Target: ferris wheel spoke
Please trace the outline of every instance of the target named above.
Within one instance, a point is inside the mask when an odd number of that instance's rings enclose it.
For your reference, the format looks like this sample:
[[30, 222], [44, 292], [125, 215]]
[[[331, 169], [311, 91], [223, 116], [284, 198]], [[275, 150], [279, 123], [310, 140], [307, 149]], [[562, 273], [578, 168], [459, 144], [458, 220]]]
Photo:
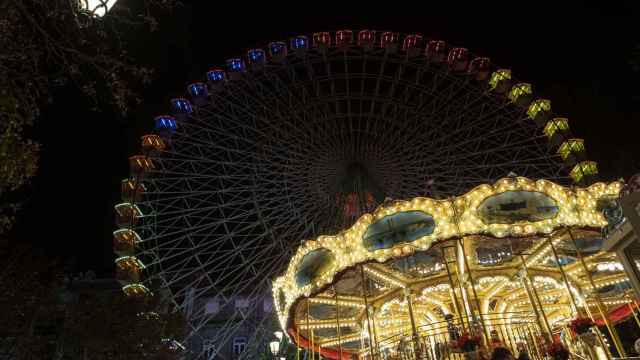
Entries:
[[[491, 126], [491, 130], [486, 132], [486, 138], [491, 143], [492, 136], [499, 137], [511, 136], [514, 133], [520, 133], [523, 135], [532, 135], [529, 133], [525, 133], [526, 129], [522, 128], [514, 127], [513, 124], [501, 123], [497, 121]], [[473, 133], [469, 132], [467, 136], [462, 139], [455, 139], [458, 141], [451, 141], [456, 145], [449, 145], [445, 148], [448, 150], [452, 148], [452, 147], [459, 148], [467, 146], [473, 143], [477, 144], [478, 142], [483, 141], [485, 137], [482, 138], [482, 140], [478, 139]], [[529, 138], [529, 143], [535, 143], [535, 138]]]
[[[494, 108], [488, 111], [486, 110], [487, 106], [482, 107], [483, 111], [478, 114], [474, 120], [469, 120], [464, 117], [460, 117], [458, 123], [457, 127], [448, 129], [451, 131], [442, 132], [440, 137], [433, 140], [438, 144], [450, 141], [452, 137], [458, 135], [460, 131], [463, 131], [467, 129], [474, 128], [479, 131], [482, 129], [486, 129], [487, 125], [486, 122], [492, 120], [497, 121], [502, 118], [504, 111], [502, 108]], [[514, 125], [512, 125], [514, 121], [520, 122], [524, 125], [524, 121], [529, 119], [524, 119], [520, 120], [520, 115], [513, 114], [507, 118], [511, 121], [506, 121], [501, 123], [504, 129]], [[534, 126], [526, 126], [522, 127], [522, 131], [531, 131]], [[460, 127], [463, 123], [465, 127]], [[491, 131], [496, 132], [495, 128]]]
[[[296, 103], [289, 105], [289, 111], [293, 114], [295, 114], [301, 110], [302, 114], [297, 118], [293, 117], [299, 122], [297, 123], [301, 125], [305, 124], [307, 119], [314, 118], [317, 114], [306, 111], [307, 107], [305, 105], [306, 101], [313, 96], [312, 92], [308, 91], [308, 83], [316, 84], [313, 79], [306, 81], [300, 81], [295, 76], [295, 72], [292, 70], [284, 72], [288, 75], [288, 84], [279, 76], [277, 72], [270, 73], [265, 76], [268, 80], [277, 84], [277, 88], [280, 92], [280, 96], [287, 98], [290, 102], [294, 101]], [[323, 130], [324, 128], [320, 127], [316, 127], [315, 130]]]
[[[254, 104], [255, 108], [263, 110], [268, 113], [271, 117], [266, 117], [264, 122], [261, 122], [262, 125], [268, 126], [271, 130], [276, 132], [283, 131], [283, 128], [287, 128], [293, 133], [304, 138], [309, 138], [308, 134], [304, 133], [305, 128], [293, 126], [287, 127], [280, 127], [273, 125], [276, 119], [286, 123], [291, 121], [290, 115], [295, 115], [295, 110], [272, 94], [268, 88], [266, 87], [255, 88], [255, 82], [248, 81], [244, 80], [243, 85], [249, 87], [253, 86], [252, 90], [262, 95], [267, 92], [271, 97], [267, 98], [264, 96], [255, 96], [245, 91], [237, 96], [241, 96], [245, 103], [248, 102]], [[285, 107], [287, 116], [278, 111], [279, 107]], [[244, 107], [236, 107], [236, 109], [246, 113]], [[251, 117], [255, 117], [258, 112], [251, 114]], [[266, 101], [271, 99], [271, 102]], [[274, 118], [274, 115], [279, 115]]]
[[492, 142], [492, 147], [488, 149], [476, 147], [474, 150], [462, 152], [460, 148], [474, 144], [463, 143], [456, 143], [456, 145], [443, 149], [436, 153], [435, 156], [447, 156], [448, 161], [454, 162], [475, 157], [482, 156], [486, 158], [486, 156], [494, 156], [498, 159], [513, 159], [513, 152], [522, 150], [527, 148], [531, 143], [531, 139], [522, 139], [517, 141], [507, 142]]

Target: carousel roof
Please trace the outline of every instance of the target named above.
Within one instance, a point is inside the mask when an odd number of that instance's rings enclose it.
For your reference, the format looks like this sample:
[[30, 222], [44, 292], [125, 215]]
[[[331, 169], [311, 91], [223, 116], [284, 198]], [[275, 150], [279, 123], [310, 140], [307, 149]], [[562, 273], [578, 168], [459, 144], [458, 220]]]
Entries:
[[[530, 302], [520, 281], [524, 264], [551, 322], [566, 321], [572, 310], [566, 286], [563, 282], [560, 265], [568, 277], [570, 289], [581, 306], [593, 306], [582, 295], [583, 291], [594, 289], [577, 257], [584, 256], [588, 268], [594, 272], [594, 285], [602, 298], [613, 306], [628, 289], [627, 280], [612, 254], [601, 251], [602, 241], [599, 230], [608, 224], [602, 211], [612, 199], [616, 199], [622, 187], [621, 182], [597, 183], [585, 188], [565, 187], [548, 181], [514, 177], [478, 186], [464, 195], [444, 200], [425, 198], [385, 202], [372, 213], [361, 216], [354, 225], [338, 234], [305, 241], [293, 256], [285, 273], [273, 282], [275, 304], [282, 327], [301, 345], [308, 344], [312, 329], [316, 347], [332, 348], [339, 344], [341, 350], [357, 352], [367, 331], [365, 304], [375, 309], [372, 321], [376, 321], [380, 338], [403, 331], [410, 325], [405, 294], [412, 294], [418, 326], [426, 329], [455, 311], [451, 284], [462, 280], [473, 284], [476, 311], [485, 315], [485, 323], [497, 323], [496, 313], [522, 314], [521, 319], [530, 319]], [[457, 246], [461, 246], [467, 257], [465, 266]]]

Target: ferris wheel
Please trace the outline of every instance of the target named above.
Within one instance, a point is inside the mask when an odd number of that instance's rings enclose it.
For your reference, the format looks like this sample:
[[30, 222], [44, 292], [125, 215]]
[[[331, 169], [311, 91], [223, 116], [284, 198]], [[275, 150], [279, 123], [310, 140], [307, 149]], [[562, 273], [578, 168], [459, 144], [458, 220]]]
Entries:
[[535, 98], [530, 84], [514, 80], [509, 69], [494, 66], [488, 58], [475, 56], [463, 47], [450, 47], [443, 41], [389, 32], [343, 30], [335, 33], [322, 32], [269, 43], [266, 47], [249, 50], [244, 58], [227, 59], [225, 66], [208, 71], [205, 81], [188, 85], [189, 100], [180, 97], [171, 101], [171, 114], [155, 118], [155, 134], [142, 137], [142, 154], [130, 157], [131, 175], [122, 182], [123, 203], [116, 205], [119, 228], [114, 234], [117, 269], [127, 295], [168, 297], [175, 308], [190, 315], [190, 341], [197, 338], [214, 316], [200, 306], [205, 297], [217, 296], [223, 307], [241, 295], [249, 304], [229, 314], [209, 341], [225, 345], [240, 329], [253, 328], [251, 343], [257, 344], [264, 335], [254, 314], [264, 304], [252, 300], [268, 297], [272, 280], [283, 268], [301, 240], [339, 231], [351, 225], [362, 213], [371, 211], [387, 199], [421, 197], [446, 198], [511, 174], [563, 183], [592, 181], [597, 172], [596, 163], [586, 160], [583, 141], [572, 137], [567, 119], [553, 115], [549, 100]]

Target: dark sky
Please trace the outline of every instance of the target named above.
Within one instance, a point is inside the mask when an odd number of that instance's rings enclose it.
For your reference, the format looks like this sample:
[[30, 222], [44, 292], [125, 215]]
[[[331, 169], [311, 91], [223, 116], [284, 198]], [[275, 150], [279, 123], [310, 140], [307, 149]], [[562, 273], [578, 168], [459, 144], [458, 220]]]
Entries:
[[80, 98], [63, 93], [46, 112], [35, 130], [35, 136], [43, 144], [41, 168], [31, 187], [25, 207], [20, 216], [14, 233], [25, 241], [32, 241], [52, 255], [59, 255], [75, 264], [75, 270], [92, 269], [105, 277], [113, 272], [111, 234], [114, 229], [113, 206], [119, 199], [119, 181], [128, 175], [127, 157], [139, 151], [139, 136], [151, 131], [152, 117], [168, 111], [168, 99], [183, 94], [187, 83], [202, 79], [209, 67], [223, 63], [226, 58], [244, 54], [248, 48], [297, 35], [326, 30], [369, 28], [421, 34], [426, 37], [443, 39], [452, 44], [469, 48], [474, 53], [490, 57], [494, 63], [510, 68], [518, 79], [532, 83], [536, 94], [551, 99], [554, 112], [569, 118], [576, 135], [585, 139], [590, 158], [599, 162], [603, 179], [613, 179], [640, 171], [640, 154], [637, 143], [640, 116], [640, 74], [633, 72], [629, 62], [634, 46], [640, 46], [640, 12], [628, 4], [608, 8], [558, 4], [566, 2], [509, 2], [503, 7], [469, 6], [467, 1], [447, 1], [448, 6], [428, 6], [424, 9], [393, 2], [378, 6], [371, 1], [354, 10], [324, 2], [297, 2], [295, 8], [255, 7], [248, 2], [221, 6], [221, 2], [201, 1], [186, 4], [169, 16], [161, 18], [161, 31], [148, 35], [134, 33], [129, 41], [132, 53], [143, 63], [156, 69], [158, 77], [144, 93], [144, 102], [126, 118], [110, 112], [96, 113], [88, 111]]

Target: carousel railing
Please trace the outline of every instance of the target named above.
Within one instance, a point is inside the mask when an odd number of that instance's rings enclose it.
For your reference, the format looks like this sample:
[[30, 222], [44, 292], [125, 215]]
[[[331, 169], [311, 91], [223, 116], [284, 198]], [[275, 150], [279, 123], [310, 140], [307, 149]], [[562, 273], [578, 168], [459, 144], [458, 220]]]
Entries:
[[[363, 342], [363, 348], [360, 353], [360, 360], [460, 360], [480, 357], [480, 352], [484, 352], [485, 356], [490, 357], [492, 349], [499, 346], [508, 348], [516, 356], [525, 351], [531, 360], [541, 360], [545, 359], [544, 338], [535, 320], [535, 316], [528, 312], [511, 312], [509, 313], [495, 313], [483, 314], [485, 327], [478, 321], [471, 321], [471, 327], [467, 318], [462, 324], [459, 318], [454, 321], [438, 321], [417, 327], [415, 332], [408, 326], [402, 328], [393, 334], [373, 341], [373, 351]], [[470, 328], [472, 333], [483, 339], [480, 346], [472, 351], [464, 351], [458, 347], [457, 341], [464, 335], [468, 335]]]

